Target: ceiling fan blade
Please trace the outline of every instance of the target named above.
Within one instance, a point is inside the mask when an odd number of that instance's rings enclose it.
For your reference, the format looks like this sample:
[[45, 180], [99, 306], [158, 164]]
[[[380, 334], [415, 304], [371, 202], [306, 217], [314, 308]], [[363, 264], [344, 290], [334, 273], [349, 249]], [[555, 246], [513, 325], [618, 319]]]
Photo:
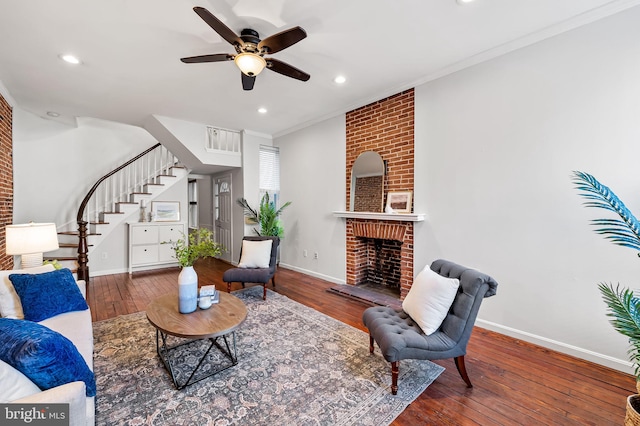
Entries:
[[229, 28], [221, 21], [212, 14], [205, 8], [196, 6], [193, 9], [206, 23], [224, 39], [229, 43], [235, 46], [244, 46], [244, 42], [242, 40], [234, 31]]
[[267, 64], [267, 68], [280, 74], [296, 79], [303, 81], [309, 81], [310, 75], [288, 64], [273, 58], [265, 58]]
[[208, 55], [205, 55], [189, 57], [179, 59], [184, 63], [198, 63], [215, 62], [219, 62], [233, 60], [235, 56], [228, 54], [212, 54]]
[[286, 30], [268, 37], [260, 42], [258, 45], [258, 50], [266, 49], [268, 54], [272, 54], [282, 50], [304, 39], [307, 35], [304, 29], [298, 26], [287, 30]]
[[243, 89], [247, 91], [253, 89], [256, 77], [254, 76], [248, 76], [241, 72], [242, 82]]

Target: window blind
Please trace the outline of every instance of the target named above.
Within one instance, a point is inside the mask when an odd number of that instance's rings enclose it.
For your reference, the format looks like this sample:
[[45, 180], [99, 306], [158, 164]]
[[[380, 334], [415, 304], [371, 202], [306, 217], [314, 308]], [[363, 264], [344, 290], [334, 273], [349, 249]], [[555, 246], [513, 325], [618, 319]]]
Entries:
[[280, 174], [279, 151], [278, 147], [267, 146], [261, 145], [259, 149], [259, 165], [260, 179], [259, 184], [261, 193], [269, 192], [270, 193], [275, 193], [279, 192], [280, 186]]

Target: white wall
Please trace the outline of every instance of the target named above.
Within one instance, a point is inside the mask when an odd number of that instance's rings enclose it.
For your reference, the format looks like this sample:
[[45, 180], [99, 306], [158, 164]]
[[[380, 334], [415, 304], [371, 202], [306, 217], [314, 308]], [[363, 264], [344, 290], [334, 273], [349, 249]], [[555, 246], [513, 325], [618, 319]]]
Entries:
[[54, 222], [60, 227], [68, 225], [77, 230], [76, 220], [77, 210], [80, 203], [88, 191], [99, 178], [134, 156], [158, 142], [143, 128], [96, 119], [84, 118], [78, 119], [78, 127], [73, 127], [50, 120], [44, 119], [18, 108], [14, 108], [13, 117], [14, 195], [14, 222], [21, 223], [30, 221], [39, 222], [47, 221]]
[[[346, 179], [345, 173], [346, 155], [346, 132], [345, 115], [340, 116], [278, 138], [274, 142], [280, 149], [281, 173], [281, 202], [292, 201], [291, 205], [283, 212], [282, 217], [285, 233], [281, 245], [281, 265], [315, 276], [335, 282], [345, 283], [346, 253], [345, 228], [344, 219], [333, 218], [332, 211], [345, 211], [346, 195], [345, 191]], [[313, 258], [313, 252], [318, 252], [318, 260]], [[307, 250], [307, 257], [303, 257], [303, 250]]]
[[[606, 215], [602, 210], [584, 208], [569, 179], [572, 169], [590, 172], [615, 191], [633, 212], [640, 215], [640, 179], [635, 177], [640, 149], [640, 12], [638, 7], [416, 88], [415, 211], [427, 214], [427, 221], [415, 225], [415, 272], [440, 256], [491, 274], [499, 283], [497, 296], [484, 301], [477, 324], [629, 372], [626, 354], [627, 341], [609, 325], [596, 283], [607, 281], [638, 287], [640, 260], [632, 250], [614, 246], [592, 231], [588, 220]], [[344, 280], [344, 231], [337, 231], [342, 222], [329, 216], [331, 211], [344, 207], [344, 150], [335, 124], [330, 121], [277, 139], [283, 161], [283, 198], [294, 202], [287, 216], [283, 261], [296, 268]], [[313, 249], [312, 245], [326, 245], [322, 250], [332, 252], [331, 262], [314, 264], [300, 255], [303, 248]]]
[[[622, 13], [417, 88], [416, 101], [416, 158], [422, 167], [417, 167], [415, 206], [428, 212], [428, 221], [416, 233], [416, 258], [426, 263], [441, 255], [490, 273], [500, 284], [497, 296], [484, 302], [480, 315], [484, 325], [513, 334], [529, 333], [528, 340], [550, 339], [546, 344], [607, 364], [606, 356], [626, 360], [626, 339], [614, 332], [605, 316], [605, 309], [596, 284], [607, 280], [637, 287], [640, 261], [632, 250], [616, 247], [595, 234], [588, 223], [591, 218], [608, 217], [604, 210], [586, 209], [569, 179], [572, 169], [590, 172], [620, 195], [630, 209], [640, 215], [640, 180], [634, 177], [640, 152], [640, 44], [640, 7]], [[614, 360], [610, 365], [621, 367]]]

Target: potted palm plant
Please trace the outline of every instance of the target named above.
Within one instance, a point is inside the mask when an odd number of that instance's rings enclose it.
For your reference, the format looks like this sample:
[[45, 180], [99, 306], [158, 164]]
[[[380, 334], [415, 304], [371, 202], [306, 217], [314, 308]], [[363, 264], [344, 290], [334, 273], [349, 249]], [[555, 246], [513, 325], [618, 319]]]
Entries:
[[[596, 227], [595, 232], [602, 235], [614, 244], [640, 251], [640, 223], [619, 198], [606, 186], [602, 184], [594, 177], [587, 173], [577, 171], [573, 172], [573, 181], [581, 196], [586, 199], [585, 206], [605, 209], [617, 214], [618, 218], [595, 219], [590, 222]], [[630, 289], [605, 283], [599, 283], [599, 289], [608, 309], [607, 314], [614, 329], [628, 338], [630, 345], [628, 352], [629, 359], [633, 365], [636, 379], [636, 388], [640, 394], [640, 301]], [[640, 395], [636, 394], [628, 397], [625, 425], [633, 425], [640, 424]]]
[[193, 265], [198, 259], [218, 256], [225, 250], [223, 246], [215, 241], [214, 234], [211, 230], [204, 228], [199, 228], [198, 230], [190, 232], [187, 238], [180, 239], [175, 242], [172, 247], [175, 252], [175, 257], [182, 269], [178, 277], [179, 293], [179, 309], [180, 313], [189, 313], [195, 311], [197, 306], [198, 278]]
[[244, 209], [244, 215], [249, 224], [260, 224], [260, 229], [253, 228], [255, 233], [260, 236], [276, 236], [282, 239], [284, 231], [279, 218], [280, 214], [292, 203], [289, 201], [287, 202], [278, 209], [274, 201], [270, 200], [269, 194], [265, 193], [261, 200], [260, 204], [257, 210], [253, 209], [245, 198], [238, 198], [237, 203]]

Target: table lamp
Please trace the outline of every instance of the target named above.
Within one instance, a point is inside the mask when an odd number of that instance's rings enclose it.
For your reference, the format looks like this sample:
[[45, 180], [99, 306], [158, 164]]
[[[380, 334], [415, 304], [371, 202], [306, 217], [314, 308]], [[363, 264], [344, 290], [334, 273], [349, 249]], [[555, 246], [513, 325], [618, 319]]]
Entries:
[[31, 222], [27, 224], [21, 224], [7, 225], [5, 229], [6, 235], [6, 255], [21, 255], [21, 264], [24, 269], [43, 265], [43, 252], [55, 250], [59, 248], [56, 225], [53, 223], [35, 223]]

